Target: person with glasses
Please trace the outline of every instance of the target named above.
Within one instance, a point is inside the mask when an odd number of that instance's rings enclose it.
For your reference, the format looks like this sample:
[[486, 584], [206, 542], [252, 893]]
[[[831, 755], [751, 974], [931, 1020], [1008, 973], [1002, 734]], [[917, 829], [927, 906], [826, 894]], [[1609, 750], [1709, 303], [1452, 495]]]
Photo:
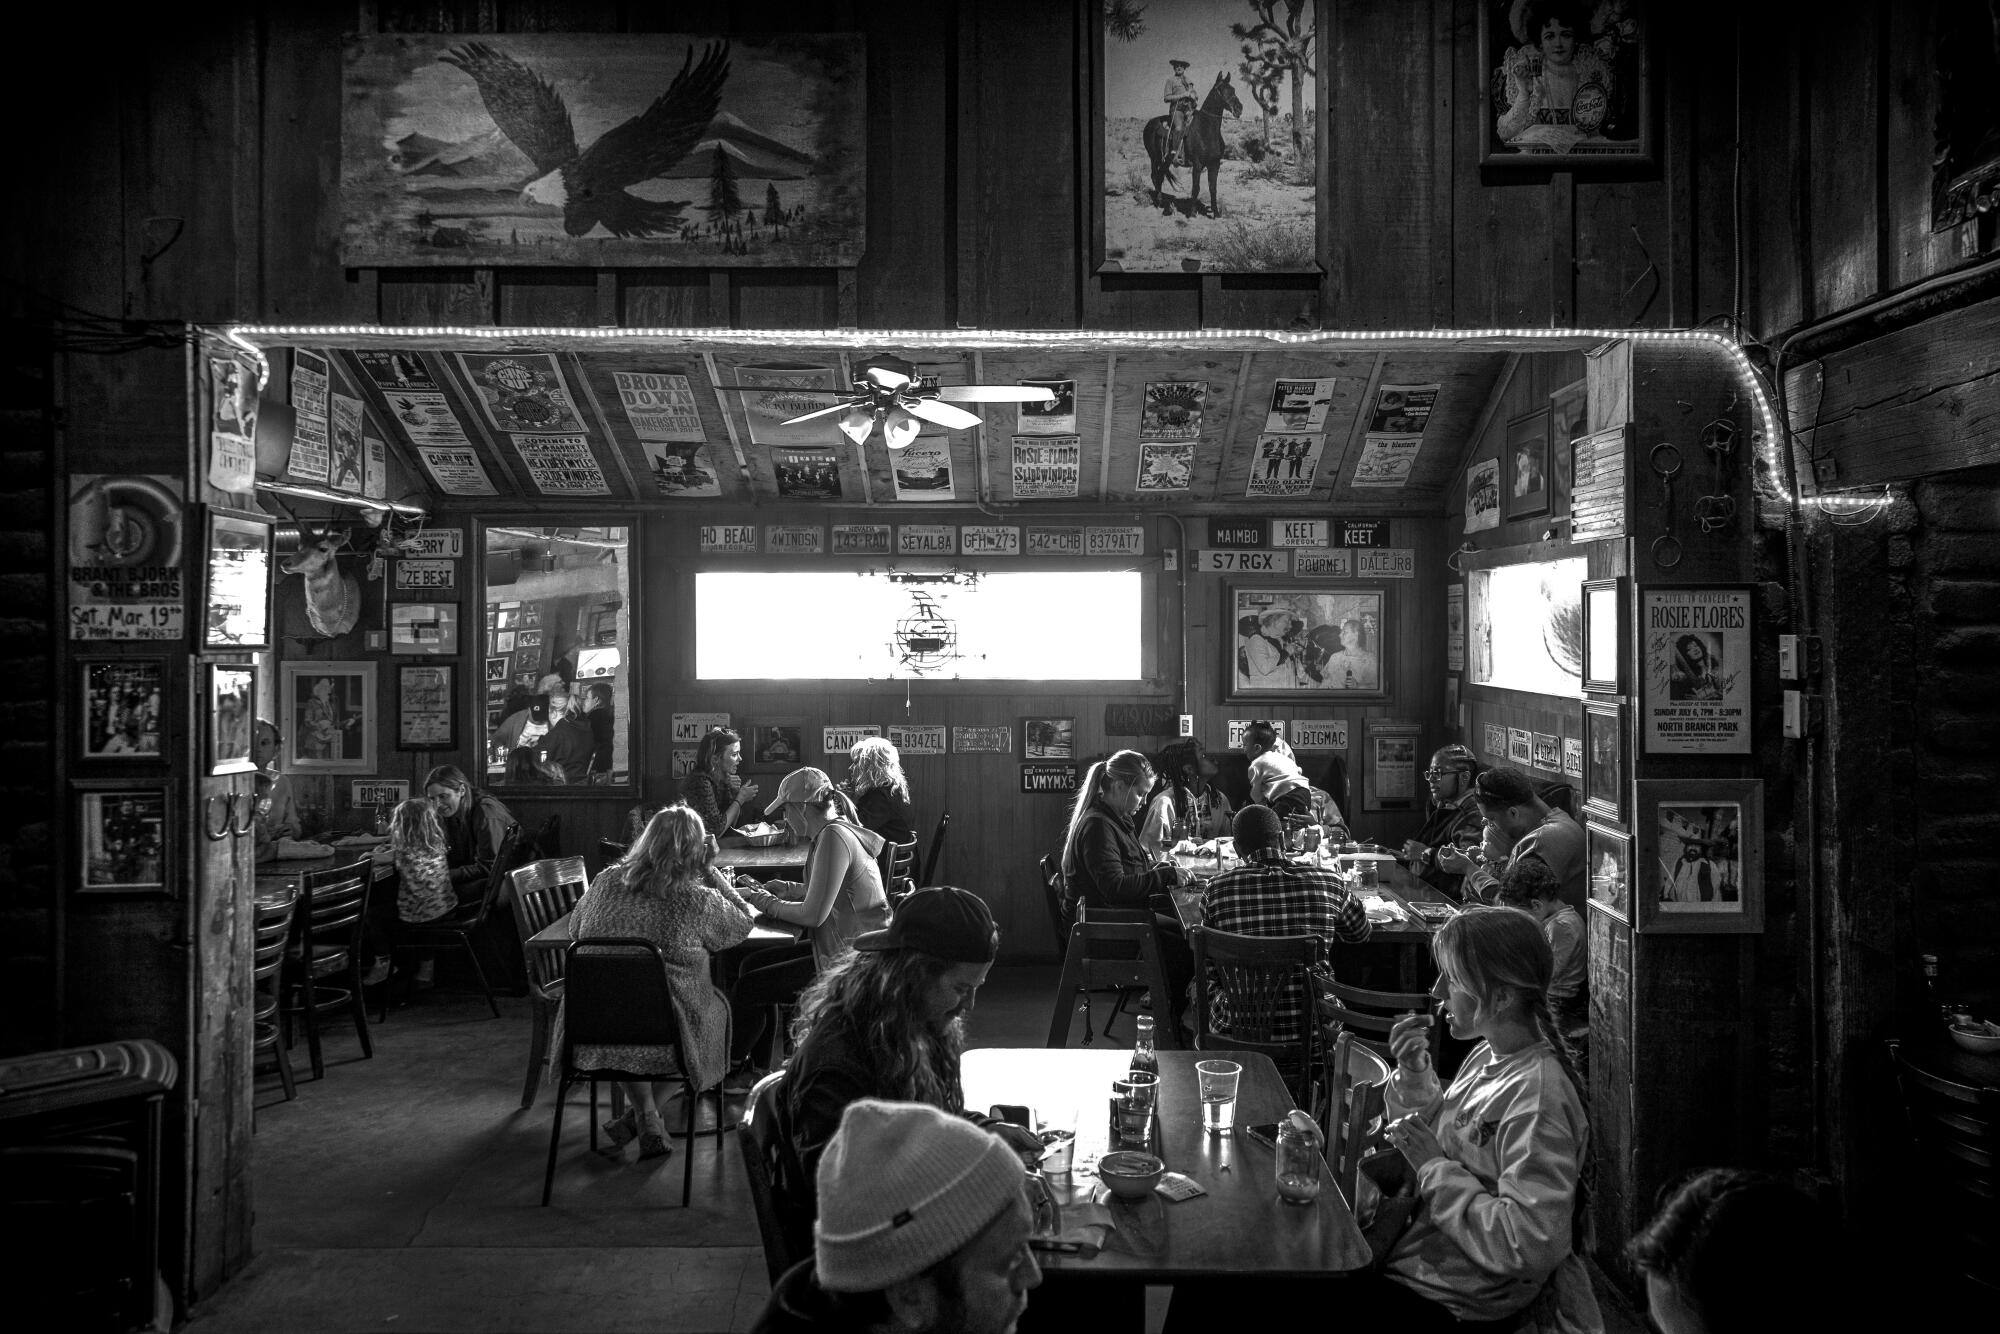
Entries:
[[1415, 837], [1405, 841], [1401, 857], [1415, 874], [1438, 890], [1455, 897], [1460, 895], [1464, 875], [1447, 870], [1437, 862], [1440, 851], [1448, 846], [1466, 852], [1477, 846], [1481, 840], [1482, 816], [1472, 797], [1472, 783], [1481, 766], [1467, 747], [1454, 743], [1437, 749], [1424, 773], [1431, 802], [1425, 821]]
[[1586, 864], [1583, 831], [1568, 814], [1545, 803], [1524, 771], [1514, 766], [1499, 766], [1479, 772], [1473, 780], [1472, 797], [1484, 820], [1496, 826], [1500, 834], [1513, 845], [1505, 866], [1477, 865], [1459, 850], [1440, 848], [1436, 860], [1443, 869], [1465, 876], [1463, 897], [1490, 903], [1506, 870], [1528, 858], [1541, 859], [1554, 874], [1564, 902], [1581, 912], [1586, 898]]

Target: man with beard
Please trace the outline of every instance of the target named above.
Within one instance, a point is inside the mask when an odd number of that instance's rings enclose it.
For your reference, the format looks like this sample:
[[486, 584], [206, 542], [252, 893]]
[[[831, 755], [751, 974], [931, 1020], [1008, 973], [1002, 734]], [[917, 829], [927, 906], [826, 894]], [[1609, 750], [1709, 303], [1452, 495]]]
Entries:
[[781, 1276], [755, 1329], [760, 1334], [793, 1334], [805, 1331], [895, 1331], [907, 1334], [1012, 1334], [1042, 1276], [1029, 1245], [1033, 1222], [1021, 1162], [1000, 1140], [932, 1106], [863, 1099], [847, 1106], [816, 1172], [821, 1209], [812, 1256]]
[[1439, 865], [1439, 852], [1448, 846], [1464, 851], [1479, 845], [1483, 817], [1471, 794], [1473, 780], [1480, 767], [1471, 750], [1455, 742], [1437, 750], [1424, 774], [1432, 806], [1416, 837], [1405, 841], [1402, 857], [1412, 871], [1434, 887], [1457, 898], [1464, 877]]

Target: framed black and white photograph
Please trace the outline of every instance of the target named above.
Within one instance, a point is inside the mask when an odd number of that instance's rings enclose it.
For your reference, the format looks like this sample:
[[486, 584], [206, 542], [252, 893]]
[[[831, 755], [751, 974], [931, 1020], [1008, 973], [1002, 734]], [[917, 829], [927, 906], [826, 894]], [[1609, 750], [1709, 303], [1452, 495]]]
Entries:
[[280, 707], [284, 718], [279, 727], [286, 739], [288, 768], [296, 772], [373, 772], [377, 729], [376, 668], [374, 662], [284, 661], [280, 667]]
[[1550, 413], [1547, 406], [1514, 418], [1508, 423], [1502, 449], [1502, 515], [1508, 521], [1539, 516], [1547, 513], [1550, 507], [1549, 443]]
[[1389, 671], [1387, 594], [1382, 588], [1311, 589], [1235, 585], [1228, 589], [1233, 635], [1224, 636], [1230, 699], [1247, 701], [1315, 697], [1361, 699], [1386, 698]]
[[156, 760], [161, 758], [166, 662], [158, 658], [81, 659], [82, 706], [79, 710], [79, 754], [83, 760]]
[[1676, 586], [1654, 584], [1639, 587], [1640, 736], [1643, 755], [1748, 755], [1753, 748], [1752, 701], [1755, 587], [1748, 584]]
[[206, 539], [204, 569], [202, 643], [203, 650], [262, 650], [270, 647], [271, 599], [275, 521], [264, 515], [209, 506], [206, 517]]
[[392, 655], [439, 656], [455, 656], [458, 651], [458, 606], [453, 603], [407, 603], [390, 606], [390, 650]]
[[1584, 691], [1623, 694], [1623, 666], [1629, 641], [1622, 605], [1623, 580], [1618, 578], [1585, 580], [1582, 586], [1583, 650], [1582, 682]]
[[1585, 826], [1585, 859], [1587, 902], [1590, 908], [1626, 923], [1631, 922], [1631, 835], [1588, 820]]
[[1583, 714], [1584, 744], [1582, 792], [1586, 817], [1623, 828], [1626, 822], [1625, 799], [1627, 769], [1624, 736], [1624, 705], [1619, 702], [1585, 701]]
[[456, 663], [399, 664], [396, 671], [397, 729], [397, 749], [402, 750], [450, 750], [458, 747], [457, 720], [459, 714], [456, 690]]
[[1763, 930], [1762, 835], [1762, 781], [1750, 779], [1639, 780], [1637, 792], [1636, 829], [1636, 927], [1642, 931], [1686, 933], [1755, 933]]
[[504, 682], [508, 681], [510, 658], [504, 655], [496, 657], [488, 657], [485, 661], [485, 680], [489, 682]]
[[257, 767], [251, 750], [256, 701], [256, 669], [253, 665], [216, 663], [207, 665], [204, 698], [206, 745], [206, 772], [211, 776], [255, 771]]
[[755, 766], [772, 771], [789, 770], [803, 764], [803, 723], [797, 719], [783, 722], [759, 723], [750, 728], [751, 752], [746, 758]]
[[1654, 155], [1648, 7], [1644, 0], [1625, 0], [1617, 5], [1583, 3], [1579, 0], [1480, 0], [1478, 41], [1481, 114], [1486, 124], [1480, 159], [1481, 167], [1573, 170], [1596, 166], [1626, 168], [1651, 165]]
[[75, 783], [79, 878], [77, 890], [88, 893], [173, 893], [174, 842], [173, 785], [170, 779], [131, 781], [106, 780]]
[[1023, 721], [1023, 758], [1029, 760], [1075, 760], [1075, 717], [1025, 717]]
[[1419, 777], [1422, 725], [1414, 722], [1368, 719], [1365, 724], [1366, 744], [1363, 754], [1363, 809], [1367, 811], [1405, 811], [1421, 809], [1424, 789]]

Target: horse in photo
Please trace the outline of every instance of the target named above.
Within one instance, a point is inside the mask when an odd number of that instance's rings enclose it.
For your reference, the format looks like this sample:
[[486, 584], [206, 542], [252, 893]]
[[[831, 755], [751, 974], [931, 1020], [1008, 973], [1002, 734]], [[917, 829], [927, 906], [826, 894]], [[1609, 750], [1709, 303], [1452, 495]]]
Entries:
[[1221, 118], [1224, 111], [1240, 119], [1243, 113], [1242, 104], [1227, 71], [1217, 75], [1201, 106], [1192, 115], [1181, 140], [1181, 157], [1190, 175], [1190, 193], [1184, 201], [1162, 193], [1162, 183], [1178, 188], [1173, 169], [1168, 163], [1169, 116], [1162, 114], [1147, 121], [1141, 134], [1151, 164], [1152, 202], [1166, 215], [1178, 205], [1187, 215], [1201, 212], [1201, 173], [1207, 172], [1209, 200], [1208, 216], [1218, 216], [1217, 177], [1224, 154]]

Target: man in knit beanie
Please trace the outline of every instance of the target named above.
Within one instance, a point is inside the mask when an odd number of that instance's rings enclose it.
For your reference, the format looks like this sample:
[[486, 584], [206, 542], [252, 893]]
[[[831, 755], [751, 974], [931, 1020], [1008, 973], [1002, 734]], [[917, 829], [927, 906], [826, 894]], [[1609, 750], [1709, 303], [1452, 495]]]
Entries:
[[758, 1334], [792, 1334], [796, 1331], [880, 1331], [898, 1334], [1011, 1334], [1041, 1276], [1028, 1244], [1032, 1226], [1021, 1159], [999, 1139], [964, 1120], [927, 1105], [864, 1099], [849, 1105], [817, 1168], [820, 1215], [815, 1227], [815, 1253], [782, 1276], [755, 1328]]

